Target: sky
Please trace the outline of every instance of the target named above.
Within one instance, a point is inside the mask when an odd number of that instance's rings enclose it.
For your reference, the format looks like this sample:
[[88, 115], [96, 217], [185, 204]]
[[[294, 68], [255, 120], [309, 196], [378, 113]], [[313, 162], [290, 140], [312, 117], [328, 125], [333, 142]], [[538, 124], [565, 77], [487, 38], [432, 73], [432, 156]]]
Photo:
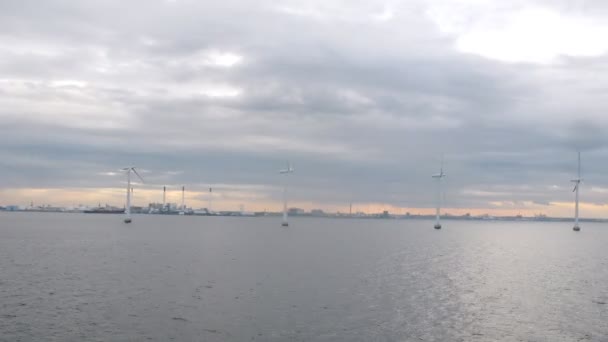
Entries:
[[162, 201], [162, 186], [168, 186], [168, 200], [179, 203], [181, 186], [185, 184], [187, 205], [206, 208], [211, 195], [213, 210], [280, 210], [283, 179], [277, 172], [290, 160], [296, 171], [288, 178], [290, 206], [347, 212], [351, 201], [355, 212], [430, 213], [435, 204], [435, 185], [430, 175], [438, 172], [442, 162], [446, 176], [441, 198], [448, 212], [456, 214], [533, 215], [572, 216], [573, 210], [572, 178], [576, 178], [576, 153], [582, 152], [581, 216], [608, 218], [608, 96], [608, 3], [597, 0], [533, 0], [523, 1], [457, 0], [361, 1], [351, 0], [265, 1], [134, 0], [130, 1], [23, 0], [0, 3], [0, 204], [124, 205], [126, 177], [121, 168], [135, 165], [146, 182], [134, 184], [134, 204], [139, 205]]

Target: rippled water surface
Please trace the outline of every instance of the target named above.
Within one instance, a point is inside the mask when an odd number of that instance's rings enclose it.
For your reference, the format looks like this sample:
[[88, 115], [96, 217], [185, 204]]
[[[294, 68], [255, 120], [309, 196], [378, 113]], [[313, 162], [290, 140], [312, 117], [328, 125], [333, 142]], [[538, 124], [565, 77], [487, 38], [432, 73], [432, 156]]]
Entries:
[[445, 221], [443, 230], [435, 232], [430, 221], [399, 220], [293, 219], [289, 228], [282, 228], [278, 218], [233, 218], [158, 216], [135, 216], [132, 225], [124, 225], [118, 215], [0, 213], [0, 341], [443, 341], [608, 341], [608, 225], [585, 223], [580, 233], [572, 232], [570, 223], [492, 222]]

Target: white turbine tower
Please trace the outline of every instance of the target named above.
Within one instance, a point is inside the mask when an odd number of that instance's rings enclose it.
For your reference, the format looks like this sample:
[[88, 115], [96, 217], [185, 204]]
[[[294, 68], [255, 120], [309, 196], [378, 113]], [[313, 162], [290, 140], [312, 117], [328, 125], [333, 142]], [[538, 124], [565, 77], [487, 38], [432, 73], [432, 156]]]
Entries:
[[442, 158], [441, 164], [440, 173], [431, 176], [435, 179], [437, 180], [437, 187], [436, 208], [436, 221], [434, 227], [436, 229], [441, 229], [442, 227], [440, 223], [440, 218], [441, 196], [441, 184], [442, 178], [446, 176], [443, 171], [443, 160]]
[[287, 176], [295, 171], [288, 160], [287, 164], [287, 168], [279, 171], [280, 174], [285, 175], [283, 194], [283, 217], [282, 226], [286, 227], [288, 226], [287, 215], [287, 184], [288, 184], [287, 180]]
[[135, 168], [136, 167], [129, 167], [127, 168], [123, 168], [122, 171], [126, 171], [127, 175], [127, 196], [126, 200], [125, 217], [124, 222], [127, 223], [131, 223], [132, 219], [131, 218], [131, 199], [133, 190], [131, 186], [131, 172], [135, 173], [135, 174], [142, 182], [143, 184], [143, 179], [138, 173]]
[[575, 221], [573, 229], [575, 231], [580, 231], [579, 220], [579, 191], [580, 185], [582, 181], [581, 176], [581, 165], [580, 150], [578, 153], [578, 168], [577, 179], [574, 179], [570, 181], [574, 183], [575, 183], [575, 188], [574, 186], [573, 192], [575, 192]]

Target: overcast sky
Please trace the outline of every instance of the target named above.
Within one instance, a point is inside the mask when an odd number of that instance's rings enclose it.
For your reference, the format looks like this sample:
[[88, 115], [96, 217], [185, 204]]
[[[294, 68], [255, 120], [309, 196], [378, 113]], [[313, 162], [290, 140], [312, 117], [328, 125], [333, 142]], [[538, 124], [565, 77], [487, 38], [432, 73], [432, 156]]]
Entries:
[[570, 180], [576, 176], [576, 150], [583, 152], [582, 216], [608, 217], [608, 95], [608, 4], [604, 1], [498, 1], [474, 0], [344, 1], [146, 0], [120, 1], [19, 0], [0, 3], [0, 204], [54, 203], [64, 205], [109, 203], [122, 206], [125, 176], [117, 170], [132, 165], [140, 168], [147, 184], [135, 184], [135, 204], [160, 201], [162, 185], [169, 186], [171, 201], [178, 201], [178, 189], [185, 183], [190, 206], [206, 207], [209, 187], [214, 187], [214, 209], [237, 209], [240, 203], [250, 210], [280, 210], [281, 180], [277, 172], [288, 158], [297, 170], [289, 179], [292, 206], [346, 211], [351, 200], [356, 211], [428, 212], [434, 203], [432, 174], [438, 171], [442, 154], [447, 174], [444, 201], [451, 212], [571, 215], [573, 195]]

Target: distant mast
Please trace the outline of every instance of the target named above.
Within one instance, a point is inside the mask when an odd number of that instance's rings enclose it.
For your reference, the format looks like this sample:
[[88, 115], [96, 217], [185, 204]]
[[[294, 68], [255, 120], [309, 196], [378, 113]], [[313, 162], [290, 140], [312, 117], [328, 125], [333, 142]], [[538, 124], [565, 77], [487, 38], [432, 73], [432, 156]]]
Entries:
[[162, 205], [163, 203], [161, 210], [164, 210], [166, 203], [166, 186], [163, 186], [163, 197], [162, 202], [163, 200]]
[[575, 220], [573, 230], [576, 231], [580, 231], [579, 220], [579, 193], [580, 183], [582, 182], [581, 175], [581, 161], [580, 150], [578, 153], [578, 159], [577, 178], [570, 181], [574, 183], [575, 183], [575, 188], [574, 186], [573, 192], [575, 192]]
[[212, 210], [212, 198], [213, 196], [212, 191], [212, 187], [209, 187], [209, 191], [208, 206], [208, 210], [207, 210], [209, 215], [211, 214]]
[[180, 210], [179, 215], [184, 215], [185, 213], [185, 186], [182, 186], [182, 195], [181, 212]]
[[282, 226], [286, 227], [288, 226], [287, 215], [287, 196], [288, 176], [289, 174], [294, 172], [294, 170], [291, 166], [290, 162], [288, 160], [287, 164], [287, 168], [279, 171], [279, 173], [285, 176], [284, 178], [283, 199], [283, 215]]
[[443, 171], [443, 158], [442, 158], [440, 170], [440, 173], [434, 175], [431, 177], [437, 180], [436, 208], [436, 221], [434, 227], [436, 229], [441, 229], [442, 227], [440, 222], [440, 218], [441, 196], [441, 181], [444, 176], [445, 178], [445, 175]]

